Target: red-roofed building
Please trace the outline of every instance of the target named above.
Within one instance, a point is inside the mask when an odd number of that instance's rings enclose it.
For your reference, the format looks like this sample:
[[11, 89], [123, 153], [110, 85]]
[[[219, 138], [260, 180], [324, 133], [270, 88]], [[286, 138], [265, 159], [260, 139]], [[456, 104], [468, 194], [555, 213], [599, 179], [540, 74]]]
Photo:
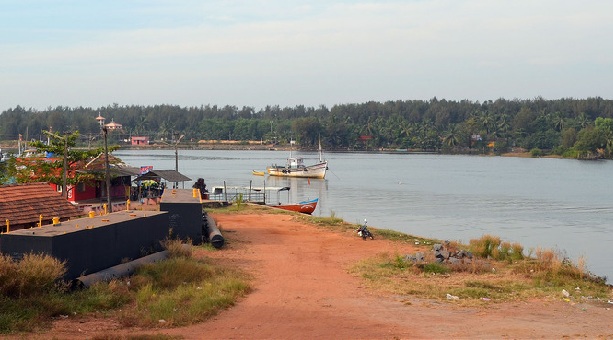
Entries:
[[58, 217], [60, 221], [81, 216], [82, 214], [75, 206], [67, 201], [58, 193], [50, 187], [48, 183], [36, 182], [38, 183], [28, 183], [0, 186], [0, 222], [2, 226], [1, 230], [5, 232], [7, 228], [6, 221], [9, 221], [10, 230], [23, 229], [38, 226], [42, 216], [42, 225], [51, 224], [53, 217]]

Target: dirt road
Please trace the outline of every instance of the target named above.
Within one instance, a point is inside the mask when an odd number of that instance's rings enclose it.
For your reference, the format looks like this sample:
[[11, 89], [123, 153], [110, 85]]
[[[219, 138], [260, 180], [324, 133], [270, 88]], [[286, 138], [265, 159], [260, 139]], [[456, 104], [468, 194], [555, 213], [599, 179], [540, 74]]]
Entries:
[[583, 304], [572, 304], [562, 301], [547, 302], [539, 301], [493, 304], [480, 308], [459, 307], [454, 302], [425, 300], [404, 296], [392, 296], [374, 292], [362, 286], [361, 279], [350, 274], [347, 269], [358, 260], [383, 252], [405, 254], [414, 252], [410, 246], [377, 239], [364, 241], [349, 232], [332, 232], [294, 221], [291, 216], [262, 214], [246, 215], [213, 215], [228, 242], [223, 250], [211, 253], [202, 251], [196, 255], [212, 256], [221, 261], [228, 261], [252, 273], [254, 291], [234, 306], [206, 322], [191, 326], [173, 329], [124, 329], [111, 320], [76, 321], [69, 319], [57, 321], [52, 331], [43, 336], [62, 338], [85, 338], [114, 335], [119, 337], [131, 334], [165, 334], [187, 339], [379, 339], [502, 338], [613, 338], [613, 308]]

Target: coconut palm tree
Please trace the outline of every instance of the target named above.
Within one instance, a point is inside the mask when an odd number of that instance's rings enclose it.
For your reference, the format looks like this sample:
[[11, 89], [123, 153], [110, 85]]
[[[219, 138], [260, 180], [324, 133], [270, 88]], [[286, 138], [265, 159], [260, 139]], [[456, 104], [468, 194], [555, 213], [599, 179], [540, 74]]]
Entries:
[[445, 131], [443, 139], [443, 144], [451, 148], [455, 147], [460, 144], [459, 143], [459, 132], [457, 128], [456, 124], [450, 124], [448, 129]]

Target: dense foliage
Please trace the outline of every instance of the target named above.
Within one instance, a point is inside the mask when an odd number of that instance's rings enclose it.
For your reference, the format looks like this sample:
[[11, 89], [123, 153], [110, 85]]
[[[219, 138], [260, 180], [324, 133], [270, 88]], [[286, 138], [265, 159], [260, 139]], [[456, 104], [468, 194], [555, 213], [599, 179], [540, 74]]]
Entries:
[[313, 107], [298, 106], [292, 107], [267, 106], [257, 111], [253, 107], [217, 106], [183, 107], [171, 105], [141, 106], [121, 106], [115, 104], [97, 109], [58, 107], [40, 111], [18, 107], [0, 113], [0, 140], [16, 140], [19, 134], [29, 139], [41, 139], [44, 129], [65, 133], [79, 131], [82, 138], [81, 143], [89, 143], [100, 136], [99, 124], [94, 118], [99, 114], [123, 125], [123, 134], [113, 134], [112, 139], [127, 139], [131, 136], [148, 136], [153, 140], [173, 140], [173, 135], [185, 134], [184, 141], [215, 140], [254, 140], [284, 144], [294, 138], [302, 148], [314, 148], [319, 140], [327, 150], [353, 150], [406, 149], [445, 152], [506, 152], [515, 147], [531, 150], [533, 155], [548, 153], [581, 158], [610, 158], [613, 145], [613, 100], [596, 98], [546, 100], [542, 98], [527, 100], [453, 101], [434, 99], [360, 103], [336, 105], [329, 109], [325, 106]]

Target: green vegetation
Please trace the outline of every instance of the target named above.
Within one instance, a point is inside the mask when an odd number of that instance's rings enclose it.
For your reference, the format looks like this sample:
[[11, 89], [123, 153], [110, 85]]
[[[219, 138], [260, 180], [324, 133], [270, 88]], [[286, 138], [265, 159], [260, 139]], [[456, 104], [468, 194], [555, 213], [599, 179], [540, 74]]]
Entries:
[[516, 243], [503, 242], [499, 237], [485, 234], [479, 239], [474, 239], [470, 240], [468, 250], [475, 254], [476, 254], [483, 258], [492, 258], [499, 261], [508, 261], [510, 262], [524, 259], [523, 248], [520, 244]]
[[542, 150], [538, 148], [534, 148], [530, 150], [530, 155], [535, 158], [542, 157], [544, 154]]
[[299, 217], [309, 223], [315, 224], [315, 225], [329, 229], [334, 229], [344, 231], [342, 230], [352, 229], [354, 226], [345, 222], [343, 219], [335, 217], [321, 217], [311, 216], [299, 215]]
[[240, 192], [235, 198], [234, 201], [234, 205], [236, 209], [237, 210], [241, 210], [241, 206], [245, 203], [242, 192], [241, 194]]
[[186, 246], [177, 241], [167, 241], [165, 244], [171, 256], [167, 260], [145, 265], [139, 269], [135, 275], [124, 279], [97, 283], [86, 289], [72, 291], [60, 280], [65, 271], [64, 264], [46, 255], [26, 255], [22, 261], [16, 262], [7, 257], [0, 257], [0, 333], [29, 332], [48, 327], [53, 318], [63, 316], [79, 316], [94, 313], [108, 313], [112, 311], [121, 323], [127, 326], [156, 327], [161, 322], [167, 325], [177, 326], [201, 321], [234, 304], [237, 299], [248, 293], [250, 289], [245, 276], [235, 270], [215, 265], [204, 259], [193, 259], [191, 246]]
[[410, 235], [396, 231], [387, 229], [376, 229], [377, 236], [387, 239], [397, 241], [401, 241], [415, 244], [416, 245], [431, 245], [438, 242], [440, 243], [441, 241], [431, 239], [427, 239]]
[[[433, 252], [426, 253], [424, 263], [414, 262], [399, 254], [384, 254], [361, 261], [350, 270], [365, 279], [371, 287], [398, 294], [411, 295], [424, 298], [445, 299], [450, 296], [464, 304], [469, 304], [539, 298], [564, 299], [578, 301], [589, 299], [611, 299], [612, 291], [603, 278], [595, 276], [586, 271], [584, 261], [575, 264], [551, 250], [536, 250], [535, 256], [525, 256], [521, 245], [502, 241], [497, 236], [485, 235], [479, 239], [470, 240], [469, 245], [462, 245], [456, 242], [447, 244], [447, 249], [471, 251], [474, 256], [470, 261], [455, 263], [437, 262]], [[394, 235], [391, 239], [401, 242], [410, 242], [413, 237], [402, 238]], [[383, 233], [377, 231], [378, 237], [383, 237]]]
[[[109, 121], [114, 120], [123, 124], [123, 130], [109, 135], [110, 141], [120, 145], [131, 136], [147, 136], [153, 141], [171, 141], [179, 130], [186, 137], [182, 143], [186, 145], [201, 140], [213, 141], [234, 140], [245, 146], [248, 141], [262, 141], [267, 144], [287, 145], [291, 139], [296, 140], [301, 148], [310, 149], [316, 148], [320, 140], [326, 150], [393, 150], [397, 149], [451, 153], [500, 154], [516, 149], [540, 151], [543, 156], [552, 155], [581, 158], [611, 158], [613, 149], [613, 100], [596, 98], [547, 100], [540, 98], [525, 100], [489, 100], [482, 102], [441, 100], [437, 99], [376, 102], [313, 107], [296, 106], [292, 107], [267, 106], [259, 110], [252, 107], [218, 106], [183, 107], [168, 105], [144, 106], [123, 106], [115, 105], [97, 108], [77, 108], [57, 107], [39, 111], [18, 106], [0, 113], [0, 140], [16, 141], [20, 133], [27, 139], [45, 139], [41, 132], [53, 126], [54, 130], [63, 133], [81, 132], [79, 145], [100, 144], [98, 123], [93, 119], [100, 113]], [[25, 136], [26, 131], [30, 131], [33, 135]]]

